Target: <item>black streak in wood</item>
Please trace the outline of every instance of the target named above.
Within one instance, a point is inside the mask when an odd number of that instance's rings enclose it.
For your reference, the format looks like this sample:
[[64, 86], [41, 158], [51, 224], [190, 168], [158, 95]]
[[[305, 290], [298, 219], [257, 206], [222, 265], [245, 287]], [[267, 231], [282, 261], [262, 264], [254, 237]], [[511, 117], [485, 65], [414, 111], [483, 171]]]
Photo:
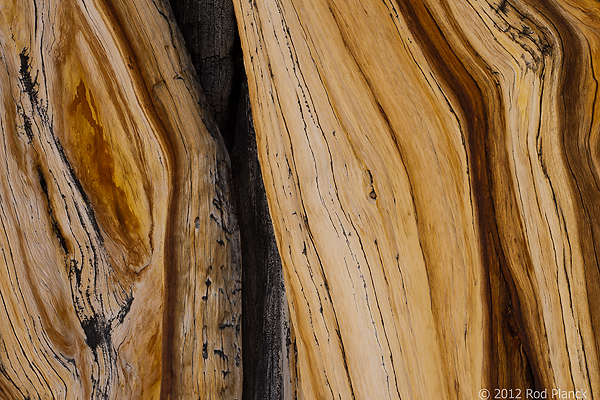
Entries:
[[281, 261], [275, 240], [262, 177], [250, 107], [247, 87], [244, 83], [241, 92], [237, 121], [236, 139], [232, 157], [232, 166], [242, 246], [242, 317], [244, 378], [243, 389], [243, 399], [261, 399], [274, 400], [283, 398], [283, 375], [282, 366], [286, 368], [283, 357], [284, 351], [283, 344], [286, 337], [285, 327], [288, 323], [285, 308], [285, 291]]

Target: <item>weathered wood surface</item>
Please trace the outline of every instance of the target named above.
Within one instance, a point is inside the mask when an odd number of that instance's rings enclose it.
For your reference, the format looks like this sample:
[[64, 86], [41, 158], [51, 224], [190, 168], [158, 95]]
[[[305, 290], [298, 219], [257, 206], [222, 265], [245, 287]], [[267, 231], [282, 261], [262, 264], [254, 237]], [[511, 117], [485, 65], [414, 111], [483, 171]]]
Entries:
[[598, 252], [600, 248], [600, 182], [598, 89], [600, 6], [597, 1], [551, 0], [367, 0], [235, 0], [261, 165], [275, 234], [282, 261], [293, 329], [297, 342], [297, 398], [330, 398], [475, 399], [482, 388], [493, 389], [542, 389], [585, 392], [587, 398], [600, 398], [600, 286]]
[[236, 24], [232, 0], [169, 0], [177, 21], [215, 119], [230, 151], [233, 189], [235, 195], [237, 216], [240, 228], [242, 283], [242, 339], [244, 372], [243, 377], [243, 400], [275, 400], [289, 398], [284, 389], [292, 388], [288, 358], [294, 356], [281, 263], [277, 249], [267, 203], [258, 157], [241, 51], [236, 35]]
[[0, 2], [0, 177], [0, 397], [4, 399], [62, 399], [241, 398], [241, 364], [239, 234], [232, 207], [228, 157], [207, 106], [168, 5], [160, 1], [104, 1], [100, 0], [60, 1], [7, 0]]
[[[169, 398], [242, 398], [240, 254], [246, 254], [254, 275], [244, 281], [256, 306], [245, 316], [255, 329], [244, 340], [254, 346], [243, 398], [334, 398], [473, 399], [482, 388], [526, 389], [586, 392], [586, 398], [600, 398], [600, 270], [596, 252], [600, 245], [598, 65], [599, 61], [600, 7], [596, 1], [553, 0], [391, 0], [235, 0], [266, 195], [283, 267], [291, 321], [287, 337], [284, 295], [253, 147], [253, 127], [243, 98], [234, 130], [235, 86], [231, 77], [231, 10], [225, 1], [211, 13], [185, 14], [191, 20], [219, 20], [200, 33], [219, 39], [196, 55], [212, 62], [204, 74], [209, 100], [205, 99], [165, 1], [135, 0], [0, 0], [0, 378], [1, 399]], [[235, 147], [237, 208], [243, 215], [244, 244], [240, 246], [226, 150], [213, 118], [239, 136], [226, 139]]]

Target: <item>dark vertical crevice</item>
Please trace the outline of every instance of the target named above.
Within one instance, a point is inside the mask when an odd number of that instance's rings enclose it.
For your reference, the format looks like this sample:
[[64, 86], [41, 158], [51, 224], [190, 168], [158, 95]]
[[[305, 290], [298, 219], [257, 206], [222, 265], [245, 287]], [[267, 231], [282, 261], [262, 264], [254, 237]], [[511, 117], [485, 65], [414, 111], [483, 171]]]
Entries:
[[[236, 29], [233, 45], [232, 54], [233, 65], [232, 74], [232, 85], [229, 97], [229, 102], [228, 109], [231, 111], [228, 119], [229, 124], [222, 129], [229, 129], [229, 134], [223, 134], [227, 148], [231, 158], [232, 165], [239, 161], [235, 159], [236, 155], [233, 152], [233, 148], [236, 144], [240, 127], [240, 123], [248, 123], [251, 118], [250, 103], [245, 100], [244, 96], [248, 96], [248, 91], [244, 66], [243, 57], [239, 33]], [[246, 114], [240, 114], [239, 108], [245, 104], [247, 104], [249, 112]], [[250, 135], [255, 136], [254, 127], [252, 123]], [[254, 140], [254, 145], [256, 148], [256, 141]], [[239, 120], [243, 117], [243, 121]]]
[[244, 372], [243, 400], [256, 399], [274, 400], [283, 398], [283, 353], [282, 344], [284, 337], [283, 327], [285, 291], [280, 257], [277, 249], [258, 157], [256, 141], [251, 112], [247, 85], [242, 83], [239, 103], [235, 143], [231, 157], [234, 186], [240, 230], [243, 263], [242, 278], [243, 295], [242, 308], [242, 337]]
[[239, 40], [236, 40], [237, 28], [232, 0], [170, 0], [175, 17], [185, 40], [187, 48], [216, 123], [228, 148], [232, 147], [235, 128], [235, 116], [238, 102], [232, 102], [232, 92], [236, 93], [240, 89], [234, 89], [234, 81], [237, 74], [234, 58], [236, 52], [235, 48], [239, 46]]
[[242, 330], [243, 400], [278, 400], [284, 397], [284, 372], [282, 368], [286, 368], [285, 345], [290, 346], [291, 341], [287, 340], [289, 327], [282, 266], [274, 235], [260, 166], [240, 43], [232, 0], [169, 0], [205, 94], [230, 156], [232, 167], [233, 187], [241, 239], [242, 265]]

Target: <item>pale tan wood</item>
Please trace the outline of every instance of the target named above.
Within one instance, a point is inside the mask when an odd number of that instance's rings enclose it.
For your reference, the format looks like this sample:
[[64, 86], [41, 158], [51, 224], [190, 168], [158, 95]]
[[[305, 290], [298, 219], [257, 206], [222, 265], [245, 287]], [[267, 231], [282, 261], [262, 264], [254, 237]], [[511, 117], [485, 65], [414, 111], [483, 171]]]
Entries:
[[229, 160], [219, 135], [204, 106], [205, 102], [168, 5], [161, 1], [40, 1], [21, 0], [0, 2], [1, 173], [0, 197], [1, 245], [0, 278], [1, 307], [0, 318], [0, 398], [63, 398], [68, 399], [241, 398], [241, 371], [239, 234], [229, 197]]
[[292, 324], [298, 344], [298, 398], [331, 398], [478, 399], [480, 389], [522, 389], [542, 390], [585, 391], [588, 398], [600, 398], [598, 300], [600, 296], [597, 251], [600, 245], [597, 78], [600, 10], [596, 1], [454, 1], [235, 0], [267, 197], [284, 268]]

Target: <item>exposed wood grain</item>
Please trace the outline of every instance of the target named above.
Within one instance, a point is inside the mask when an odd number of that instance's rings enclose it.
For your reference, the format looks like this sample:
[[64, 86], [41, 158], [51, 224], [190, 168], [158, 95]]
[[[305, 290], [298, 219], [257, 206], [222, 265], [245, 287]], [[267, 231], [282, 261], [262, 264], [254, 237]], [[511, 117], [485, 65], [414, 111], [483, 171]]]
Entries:
[[598, 77], [600, 9], [597, 1], [377, 0], [362, 1], [332, 0], [235, 0], [265, 186], [284, 272], [292, 325], [298, 344], [298, 398], [478, 399], [479, 389], [509, 389], [556, 390], [585, 392], [588, 398], [600, 398], [600, 280], [597, 254], [600, 244]]
[[[208, 102], [205, 98], [165, 0], [0, 0], [0, 363], [0, 398], [63, 399], [242, 398], [240, 254], [265, 277], [244, 280], [257, 306], [245, 315], [257, 320], [245, 341], [255, 344], [244, 398], [470, 399], [479, 397], [479, 389], [511, 389], [547, 391], [551, 399], [557, 390], [600, 399], [600, 201], [598, 78], [600, 6], [596, 0], [571, 0], [235, 0], [261, 166], [256, 165], [250, 111], [242, 100], [238, 122], [236, 193], [246, 239], [240, 247], [227, 154], [218, 126], [232, 125], [231, 58], [231, 4], [222, 2], [210, 12], [185, 15], [205, 38], [199, 41], [200, 77], [207, 76]], [[287, 336], [287, 311], [278, 262], [282, 261], [291, 325]], [[220, 76], [202, 72], [203, 61]], [[262, 176], [271, 218], [264, 206]], [[271, 220], [280, 258], [275, 253]]]
[[0, 397], [8, 399], [89, 398], [152, 399], [161, 398], [241, 398], [241, 388], [239, 232], [230, 199], [229, 160], [202, 94], [169, 7], [161, 1], [50, 1], [21, 0], [0, 2], [0, 122], [1, 126], [0, 247], [2, 258], [0, 265]]

